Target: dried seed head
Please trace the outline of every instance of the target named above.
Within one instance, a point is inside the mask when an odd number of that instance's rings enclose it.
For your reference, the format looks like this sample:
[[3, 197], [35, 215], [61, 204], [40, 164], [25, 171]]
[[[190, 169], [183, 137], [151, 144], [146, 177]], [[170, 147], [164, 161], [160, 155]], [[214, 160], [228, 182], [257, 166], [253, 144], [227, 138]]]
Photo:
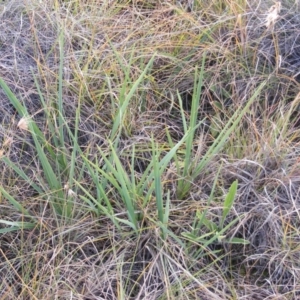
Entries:
[[272, 6], [270, 8], [267, 15], [265, 25], [267, 28], [268, 29], [273, 29], [274, 26], [277, 19], [278, 19], [281, 8], [281, 2], [278, 1]]
[[73, 190], [69, 189], [68, 192], [68, 197], [72, 197], [76, 196], [76, 194]]
[[11, 137], [9, 137], [5, 139], [3, 143], [3, 149], [5, 147], [9, 147], [12, 143], [13, 142], [13, 138]]
[[28, 129], [29, 119], [24, 117], [22, 118], [21, 118], [17, 125], [17, 126], [19, 129], [27, 131]]

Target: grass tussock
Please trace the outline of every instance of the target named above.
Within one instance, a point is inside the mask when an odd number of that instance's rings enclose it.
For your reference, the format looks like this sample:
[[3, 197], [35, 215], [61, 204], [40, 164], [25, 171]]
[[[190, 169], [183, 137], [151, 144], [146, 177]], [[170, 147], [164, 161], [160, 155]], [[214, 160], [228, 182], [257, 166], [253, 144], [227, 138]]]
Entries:
[[299, 2], [290, 0], [278, 2], [266, 1], [113, 1], [97, 0], [39, 1], [13, 0], [0, 3], [0, 209], [0, 299], [296, 299], [300, 297], [299, 197], [300, 181], [299, 164], [300, 142], [299, 115], [300, 95]]

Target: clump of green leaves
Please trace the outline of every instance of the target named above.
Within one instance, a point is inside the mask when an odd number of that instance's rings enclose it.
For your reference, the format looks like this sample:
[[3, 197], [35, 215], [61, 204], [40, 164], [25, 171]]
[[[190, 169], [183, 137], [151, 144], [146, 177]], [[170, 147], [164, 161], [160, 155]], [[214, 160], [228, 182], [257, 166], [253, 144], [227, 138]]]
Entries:
[[[231, 227], [239, 221], [241, 220], [242, 216], [236, 218], [227, 224], [225, 224], [226, 219], [233, 205], [237, 190], [238, 184], [237, 180], [232, 183], [226, 196], [223, 204], [222, 215], [220, 219], [219, 223], [213, 222], [207, 218], [207, 208], [202, 212], [199, 210], [197, 210], [194, 220], [193, 225], [193, 230], [190, 232], [185, 232], [181, 234], [188, 240], [193, 243], [200, 244], [202, 245], [200, 252], [201, 254], [205, 248], [213, 243], [217, 242], [217, 243], [240, 244], [244, 245], [249, 243], [247, 240], [239, 238], [234, 237], [226, 238], [226, 234]], [[217, 180], [215, 180], [212, 191], [210, 197], [208, 201], [208, 207], [212, 202]], [[202, 234], [199, 232], [203, 231], [203, 227], [207, 227], [208, 233]]]

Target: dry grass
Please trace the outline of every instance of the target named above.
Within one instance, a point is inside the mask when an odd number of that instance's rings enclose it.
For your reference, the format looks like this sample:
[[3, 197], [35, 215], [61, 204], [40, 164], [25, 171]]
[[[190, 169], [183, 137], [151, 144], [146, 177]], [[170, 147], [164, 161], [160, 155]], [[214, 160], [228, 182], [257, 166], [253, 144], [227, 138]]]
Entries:
[[[43, 1], [11, 0], [0, 3], [0, 76], [24, 107], [18, 109], [4, 89], [0, 89], [0, 260], [0, 299], [291, 299], [300, 299], [300, 236], [299, 107], [300, 97], [299, 2], [290, 0], [278, 2], [237, 0], [185, 1], [129, 1], [89, 0]], [[196, 112], [193, 106], [199, 77], [200, 100]], [[194, 121], [200, 125], [194, 130], [186, 128]], [[237, 180], [238, 185], [235, 193], [233, 183]], [[231, 207], [225, 205], [234, 199]]]

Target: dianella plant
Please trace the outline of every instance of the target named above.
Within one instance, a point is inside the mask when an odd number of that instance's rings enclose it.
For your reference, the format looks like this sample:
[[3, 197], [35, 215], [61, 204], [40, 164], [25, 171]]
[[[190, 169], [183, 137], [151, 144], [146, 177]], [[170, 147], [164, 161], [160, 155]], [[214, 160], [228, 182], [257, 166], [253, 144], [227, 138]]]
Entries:
[[[69, 129], [64, 117], [63, 102], [63, 86], [64, 36], [62, 30], [59, 35], [60, 63], [57, 86], [58, 86], [57, 95], [57, 99], [50, 108], [46, 103], [37, 80], [35, 80], [36, 85], [47, 121], [50, 132], [50, 139], [46, 137], [34, 120], [34, 116], [29, 115], [26, 105], [19, 99], [14, 94], [1, 77], [0, 80], [0, 86], [3, 90], [18, 113], [20, 120], [18, 124], [18, 128], [29, 133], [34, 141], [34, 146], [37, 153], [37, 157], [42, 167], [44, 178], [39, 180], [46, 180], [40, 184], [34, 182], [28, 177], [25, 171], [21, 169], [18, 165], [10, 160], [8, 156], [2, 155], [0, 159], [8, 166], [14, 170], [22, 179], [29, 183], [38, 195], [43, 198], [52, 205], [55, 213], [68, 219], [72, 214], [73, 205], [71, 197], [71, 193], [65, 193], [64, 186], [72, 185], [73, 173], [75, 164], [75, 160], [73, 155], [69, 158], [65, 143], [66, 135]], [[2, 187], [0, 185], [0, 191], [18, 211], [22, 212], [25, 216], [32, 217], [30, 211], [26, 210], [19, 202]], [[16, 225], [16, 229], [21, 228]], [[76, 149], [76, 143], [73, 148]], [[30, 225], [26, 224], [27, 228]]]

